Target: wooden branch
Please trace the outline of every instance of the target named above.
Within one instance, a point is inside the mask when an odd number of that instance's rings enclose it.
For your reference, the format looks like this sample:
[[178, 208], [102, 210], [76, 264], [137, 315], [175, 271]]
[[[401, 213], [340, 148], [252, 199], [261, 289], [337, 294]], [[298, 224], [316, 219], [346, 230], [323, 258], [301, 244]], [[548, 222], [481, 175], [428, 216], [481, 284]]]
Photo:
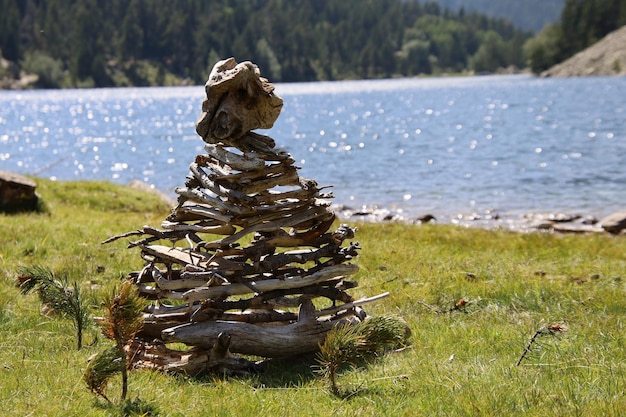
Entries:
[[218, 375], [232, 375], [249, 374], [258, 370], [258, 365], [254, 362], [233, 355], [229, 349], [230, 337], [225, 333], [218, 336], [214, 345], [209, 349], [196, 348], [185, 351], [180, 351], [169, 348], [159, 341], [148, 342], [137, 339], [126, 348], [134, 368], [158, 370], [169, 373], [178, 373], [193, 376], [199, 376], [206, 373], [214, 373]]
[[203, 233], [219, 235], [231, 235], [236, 232], [236, 228], [231, 225], [205, 225], [201, 223], [196, 224], [192, 224], [177, 222], [163, 221], [160, 225], [165, 229], [182, 232], [186, 232]]
[[176, 209], [176, 213], [186, 214], [190, 214], [198, 216], [202, 218], [214, 219], [222, 223], [227, 224], [231, 222], [233, 216], [224, 214], [219, 211], [209, 207], [202, 205], [196, 204], [194, 205], [184, 205]]
[[193, 288], [204, 286], [211, 286], [211, 282], [206, 279], [179, 279], [171, 280], [165, 279], [157, 268], [152, 268], [151, 274], [153, 280], [161, 290], [187, 290]]
[[[254, 287], [257, 292], [265, 292], [280, 289], [286, 289], [300, 287], [304, 287], [333, 279], [342, 276], [355, 274], [359, 270], [358, 266], [351, 264], [341, 264], [329, 267], [314, 274], [302, 277], [303, 276], [290, 277], [283, 279], [271, 279], [254, 282]], [[188, 302], [193, 302], [211, 298], [217, 299], [229, 296], [253, 293], [254, 291], [246, 285], [238, 283], [216, 287], [198, 288], [187, 291], [183, 295], [183, 299]]]
[[219, 185], [214, 183], [213, 179], [215, 175], [208, 175], [200, 165], [205, 161], [202, 160], [200, 155], [198, 155], [195, 162], [190, 164], [189, 168], [195, 179], [200, 183], [202, 187], [207, 189], [213, 192], [218, 195], [225, 196], [225, 194]]
[[[334, 287], [334, 282], [340, 282], [341, 278], [338, 279], [324, 282], [324, 286], [319, 284], [302, 287], [274, 290], [262, 293], [247, 299], [231, 300], [208, 299], [203, 301], [199, 308], [201, 309], [225, 311], [231, 310], [264, 309], [294, 308], [299, 306], [305, 298], [312, 299], [318, 297], [324, 297], [333, 301], [340, 301], [344, 303], [354, 302], [354, 298], [344, 291]], [[351, 283], [350, 288], [357, 287], [356, 283]], [[287, 296], [296, 294], [300, 296], [287, 298]], [[331, 286], [326, 286], [326, 284], [331, 284]]]
[[310, 201], [318, 196], [320, 189], [303, 189], [299, 188], [299, 189], [282, 192], [271, 192], [269, 191], [260, 193], [250, 197], [250, 198], [253, 203], [253, 207], [272, 204], [278, 201], [289, 200], [293, 199], [298, 200]]
[[200, 266], [206, 269], [212, 257], [206, 253], [173, 247], [169, 247], [160, 245], [142, 245], [141, 248], [143, 252], [153, 256], [162, 262], [168, 264], [176, 264], [185, 265], [190, 264]]
[[191, 322], [201, 322], [211, 320], [244, 322], [255, 324], [259, 323], [272, 324], [282, 324], [285, 322], [292, 322], [297, 321], [298, 317], [297, 312], [277, 311], [273, 309], [248, 311], [241, 313], [230, 313], [218, 311], [212, 312], [209, 310], [203, 309], [205, 310], [198, 310], [191, 316]]
[[244, 193], [249, 195], [257, 193], [277, 187], [286, 186], [299, 186], [299, 177], [295, 167], [289, 167], [283, 169], [281, 173], [265, 177], [264, 179], [260, 179], [254, 180], [249, 183], [242, 182], [234, 188]]
[[221, 145], [216, 145], [207, 143], [204, 148], [210, 156], [217, 160], [221, 163], [228, 166], [233, 170], [246, 171], [255, 171], [265, 169], [265, 162], [263, 159], [251, 157], [249, 154], [239, 155], [227, 150]]
[[175, 192], [189, 201], [206, 205], [217, 209], [222, 212], [232, 214], [238, 214], [241, 212], [241, 208], [237, 206], [223, 202], [220, 198], [211, 196], [202, 190], [203, 189], [184, 187], [176, 187]]
[[380, 300], [389, 296], [389, 292], [385, 292], [376, 296], [361, 299], [351, 302], [318, 311], [315, 313], [316, 317], [320, 317], [337, 313], [338, 312], [360, 306]]
[[136, 285], [137, 291], [145, 298], [153, 300], [160, 299], [179, 300], [183, 300], [183, 292], [177, 291], [163, 290], [157, 287], [154, 283], [148, 284], [141, 283]]
[[263, 326], [246, 323], [222, 321], [210, 321], [187, 324], [164, 330], [161, 338], [166, 342], [181, 342], [189, 345], [204, 348], [212, 347], [220, 333], [228, 334], [231, 338], [230, 350], [234, 353], [254, 355], [272, 358], [287, 357], [316, 352], [324, 340], [328, 331], [338, 324], [360, 322], [356, 315], [339, 320], [328, 320], [322, 321], [313, 319], [310, 312], [304, 315], [302, 308], [298, 316], [304, 319], [292, 324], [273, 326]]
[[271, 137], [253, 132], [249, 132], [238, 141], [238, 148], [242, 150], [242, 151], [253, 152], [259, 157], [267, 161], [279, 161], [290, 165], [294, 163], [295, 161], [289, 152], [285, 149], [275, 148], [275, 142]]
[[144, 234], [143, 230], [135, 230], [111, 237], [110, 237], [104, 241], [101, 242], [101, 244], [107, 244], [112, 242], [121, 238], [133, 236], [143, 235]]
[[[236, 186], [242, 183], [249, 183], [253, 181], [258, 180], [291, 172], [296, 171], [296, 167], [290, 164], [282, 162], [267, 165], [263, 170], [247, 171], [234, 173], [231, 171], [227, 173], [223, 169], [215, 172], [212, 176], [215, 182], [227, 188], [235, 187], [235, 189], [240, 189]], [[211, 162], [207, 162], [210, 168]]]
[[273, 270], [292, 263], [304, 264], [313, 261], [318, 261], [322, 258], [327, 257], [332, 257], [338, 263], [348, 260], [348, 259], [337, 254], [337, 246], [329, 244], [327, 245], [315, 250], [311, 249], [303, 249], [295, 251], [290, 251], [266, 256], [259, 262], [258, 266], [259, 270], [264, 272]]
[[102, 242], [102, 244], [106, 244], [121, 238], [125, 237], [141, 235], [149, 235], [150, 237], [130, 244], [129, 247], [133, 247], [138, 245], [147, 243], [158, 240], [169, 240], [174, 242], [182, 239], [190, 238], [196, 243], [203, 241], [191, 230], [168, 230], [162, 231], [150, 226], [143, 226], [142, 229], [129, 232], [120, 235], [114, 236]]
[[292, 214], [271, 222], [263, 223], [258, 223], [248, 227], [222, 240], [223, 245], [228, 245], [237, 241], [243, 237], [251, 233], [263, 231], [271, 231], [283, 227], [289, 227], [302, 222], [308, 220], [324, 215], [328, 213], [325, 207], [314, 206], [298, 214]]

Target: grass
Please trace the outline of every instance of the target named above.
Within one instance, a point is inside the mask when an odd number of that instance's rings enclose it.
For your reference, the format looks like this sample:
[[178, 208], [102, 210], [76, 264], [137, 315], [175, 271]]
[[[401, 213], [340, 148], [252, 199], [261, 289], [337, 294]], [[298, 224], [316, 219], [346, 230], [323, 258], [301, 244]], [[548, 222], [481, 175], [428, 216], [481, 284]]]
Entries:
[[[403, 351], [384, 355], [365, 366], [341, 369], [336, 382], [350, 395], [334, 396], [325, 380], [315, 373], [313, 361], [269, 363], [264, 373], [244, 378], [190, 378], [136, 370], [129, 377], [129, 400], [122, 409], [95, 398], [81, 380], [89, 356], [101, 350], [103, 342], [94, 329], [87, 332], [83, 349], [78, 352], [71, 322], [42, 315], [36, 294], [21, 295], [13, 280], [19, 267], [41, 265], [78, 282], [96, 313], [104, 294], [126, 274], [143, 267], [138, 251], [126, 249], [124, 240], [100, 246], [105, 238], [146, 225], [158, 226], [169, 211], [155, 196], [113, 184], [88, 182], [53, 182], [38, 179], [38, 191], [47, 204], [48, 214], [0, 215], [0, 404], [5, 416], [103, 416], [107, 415], [220, 416], [399, 416], [432, 415], [617, 416], [626, 414], [626, 331], [626, 303], [624, 296], [626, 273], [626, 240], [625, 236], [591, 235], [577, 236], [468, 229], [445, 225], [358, 224], [357, 239], [363, 248], [356, 261], [362, 269], [354, 278], [361, 285], [350, 292], [358, 298], [389, 291], [391, 296], [365, 308], [372, 315], [392, 314], [404, 317], [412, 331], [412, 344]], [[557, 323], [564, 330], [537, 338], [519, 366], [515, 366], [531, 339], [540, 329]], [[120, 380], [112, 381], [107, 391], [110, 398], [119, 398]]]

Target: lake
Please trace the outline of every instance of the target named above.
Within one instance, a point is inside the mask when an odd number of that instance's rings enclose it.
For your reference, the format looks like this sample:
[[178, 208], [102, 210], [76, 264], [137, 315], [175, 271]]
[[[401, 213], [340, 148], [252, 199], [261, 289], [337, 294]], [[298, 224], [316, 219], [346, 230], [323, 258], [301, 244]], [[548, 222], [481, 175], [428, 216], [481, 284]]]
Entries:
[[[300, 175], [333, 187], [334, 203], [351, 207], [378, 206], [408, 218], [430, 213], [443, 222], [498, 214], [501, 219], [514, 219], [529, 213], [573, 213], [599, 217], [626, 208], [626, 77], [547, 79], [521, 75], [276, 84], [276, 93], [285, 100], [283, 111], [272, 129], [262, 131], [291, 153], [301, 168]], [[60, 180], [105, 180], [125, 184], [137, 178], [174, 197], [173, 189], [183, 183], [196, 154], [203, 153], [203, 143], [194, 130], [204, 96], [204, 86], [180, 87], [15, 91], [0, 91], [0, 169]]]

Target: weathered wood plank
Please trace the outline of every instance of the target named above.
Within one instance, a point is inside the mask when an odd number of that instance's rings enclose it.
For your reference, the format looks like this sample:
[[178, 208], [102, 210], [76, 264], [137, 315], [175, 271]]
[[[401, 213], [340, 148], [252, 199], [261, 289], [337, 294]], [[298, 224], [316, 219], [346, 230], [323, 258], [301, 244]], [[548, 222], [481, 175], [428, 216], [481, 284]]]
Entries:
[[[340, 264], [327, 267], [314, 274], [302, 277], [302, 276], [289, 277], [284, 279], [271, 279], [254, 282], [253, 285], [257, 292], [264, 292], [276, 290], [303, 287], [319, 283], [342, 276], [355, 274], [359, 270], [358, 266], [351, 264]], [[183, 299], [188, 302], [193, 302], [211, 298], [218, 299], [230, 296], [247, 294], [255, 292], [250, 287], [240, 283], [232, 283], [232, 284], [213, 287], [198, 288], [187, 291], [183, 295]]]
[[311, 316], [303, 313], [302, 308], [298, 316], [304, 319], [292, 324], [273, 326], [265, 326], [239, 322], [227, 321], [210, 321], [187, 324], [164, 330], [161, 337], [166, 342], [179, 342], [202, 348], [211, 348], [215, 343], [219, 335], [223, 333], [230, 336], [230, 350], [234, 353], [256, 355], [271, 358], [287, 357], [316, 352], [324, 340], [328, 331], [338, 324], [354, 323], [360, 321], [355, 315], [341, 320], [316, 320]]
[[265, 166], [265, 162], [263, 159], [257, 158], [245, 153], [243, 155], [239, 155], [233, 152], [226, 150], [223, 145], [216, 145], [207, 143], [204, 148], [210, 156], [221, 162], [223, 164], [229, 166], [232, 170], [247, 171], [251, 171], [262, 170]]

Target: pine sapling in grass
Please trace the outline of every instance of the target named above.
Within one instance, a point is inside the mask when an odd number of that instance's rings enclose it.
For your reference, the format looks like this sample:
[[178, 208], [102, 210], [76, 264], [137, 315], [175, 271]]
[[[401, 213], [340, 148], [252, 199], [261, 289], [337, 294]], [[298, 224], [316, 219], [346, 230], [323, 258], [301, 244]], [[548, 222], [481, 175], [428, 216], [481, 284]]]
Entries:
[[[103, 335], [115, 342], [113, 346], [95, 356], [90, 363], [84, 374], [84, 380], [92, 392], [108, 400], [104, 393], [104, 389], [109, 378], [118, 372], [122, 374], [122, 387], [121, 400], [125, 401], [128, 387], [128, 370], [131, 364], [125, 348], [134, 338], [143, 325], [142, 317], [143, 305], [132, 282], [125, 281], [120, 285], [115, 287], [112, 292], [106, 295], [103, 304], [103, 317], [98, 319]], [[119, 359], [120, 364], [112, 364], [110, 358]]]
[[355, 325], [339, 325], [328, 332], [317, 356], [317, 360], [320, 366], [319, 373], [329, 379], [332, 392], [337, 395], [341, 394], [336, 378], [341, 367], [347, 365], [355, 366], [368, 359], [389, 350], [405, 345], [410, 335], [410, 330], [403, 320], [394, 316], [375, 316]]
[[87, 367], [83, 375], [83, 379], [89, 388], [94, 394], [102, 397], [110, 403], [112, 401], [105, 395], [105, 388], [110, 377], [122, 372], [126, 365], [124, 351], [120, 352], [117, 346], [111, 346], [97, 354], [91, 358]]
[[66, 275], [58, 279], [51, 270], [40, 266], [23, 267], [18, 270], [18, 274], [16, 279], [18, 287], [23, 295], [27, 294], [34, 290], [37, 291], [40, 300], [44, 308], [52, 312], [72, 320], [76, 333], [78, 350], [82, 349], [83, 332], [91, 323], [91, 318], [85, 301], [81, 294], [79, 285], [75, 282], [70, 286]]

